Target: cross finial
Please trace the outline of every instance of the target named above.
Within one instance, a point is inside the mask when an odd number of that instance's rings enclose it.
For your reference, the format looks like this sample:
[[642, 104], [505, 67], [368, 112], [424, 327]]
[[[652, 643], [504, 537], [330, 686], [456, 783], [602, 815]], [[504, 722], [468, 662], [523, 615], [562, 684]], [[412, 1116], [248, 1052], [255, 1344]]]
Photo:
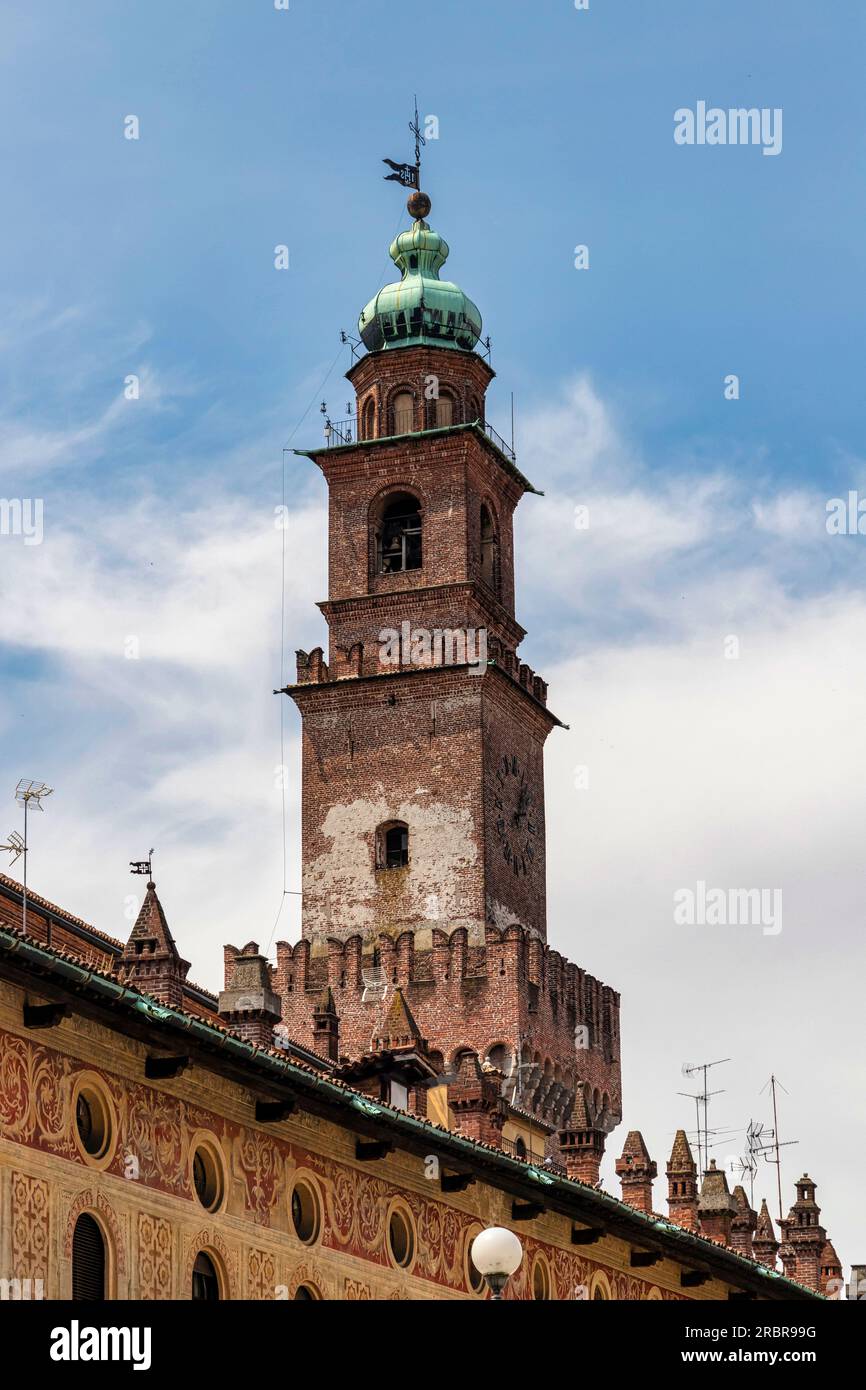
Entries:
[[409, 122], [409, 130], [414, 137], [415, 163], [399, 163], [387, 158], [383, 160], [393, 171], [391, 174], [384, 176], [386, 180], [399, 182], [405, 187], [413, 189], [416, 194], [420, 194], [421, 147], [426, 145], [426, 140], [421, 130], [419, 114], [416, 95], [414, 106], [414, 119]]

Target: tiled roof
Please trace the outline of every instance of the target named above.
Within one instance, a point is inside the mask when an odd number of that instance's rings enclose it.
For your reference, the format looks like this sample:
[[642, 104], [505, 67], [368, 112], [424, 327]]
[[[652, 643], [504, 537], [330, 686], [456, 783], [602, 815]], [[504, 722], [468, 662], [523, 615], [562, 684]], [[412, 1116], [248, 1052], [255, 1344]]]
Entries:
[[[223, 1024], [218, 1018], [205, 1019], [179, 1008], [167, 1008], [138, 989], [121, 985], [113, 973], [98, 969], [73, 953], [60, 951], [19, 930], [3, 927], [0, 932], [6, 932], [31, 945], [47, 957], [66, 961], [87, 969], [89, 976], [102, 979], [124, 991], [125, 996], [138, 998], [152, 1008], [152, 1020], [156, 1025], [174, 1017], [188, 1020], [231, 1038], [250, 1049], [248, 1058], [253, 1064], [257, 1055], [267, 1056], [344, 1093], [355, 1100], [371, 1115], [390, 1115], [392, 1122], [410, 1124], [414, 1130], [420, 1126], [453, 1142], [457, 1139], [462, 1149], [468, 1147], [500, 1164], [521, 1165], [544, 1181], [583, 1191], [604, 1202], [605, 1207], [627, 1223], [650, 1222], [653, 1227], [678, 1239], [688, 1236], [689, 1242], [698, 1242], [716, 1248], [754, 1271], [797, 1287], [802, 1287], [789, 1277], [779, 1275], [757, 1261], [732, 1250], [721, 1241], [701, 1233], [685, 1232], [668, 1218], [655, 1214], [646, 1216], [624, 1202], [600, 1189], [575, 1179], [546, 1174], [542, 1165], [506, 1154], [500, 1149], [464, 1135], [459, 1135], [423, 1117], [409, 1114], [380, 1100], [373, 1101], [331, 1074], [323, 1078], [323, 1073], [294, 1055], [289, 1063], [282, 1049], [256, 1047]], [[215, 1057], [214, 1066], [220, 1065]]]
[[[56, 917], [74, 933], [76, 928], [105, 943], [109, 953], [119, 958], [124, 948], [124, 943], [34, 892], [28, 886], [27, 895], [28, 904], [45, 911]], [[187, 979], [184, 983], [184, 992], [203, 996], [199, 1001], [198, 1016], [203, 1016], [204, 1008], [210, 1003], [215, 1017], [217, 1009], [217, 996], [211, 991]], [[0, 891], [4, 886], [17, 894], [23, 894], [24, 885], [0, 871]], [[93, 958], [85, 955], [68, 954], [68, 959], [79, 959], [90, 965]], [[65, 955], [52, 944], [51, 948], [61, 957]], [[37, 938], [33, 938], [39, 945], [46, 946]], [[10, 926], [10, 930], [18, 930], [15, 926]]]

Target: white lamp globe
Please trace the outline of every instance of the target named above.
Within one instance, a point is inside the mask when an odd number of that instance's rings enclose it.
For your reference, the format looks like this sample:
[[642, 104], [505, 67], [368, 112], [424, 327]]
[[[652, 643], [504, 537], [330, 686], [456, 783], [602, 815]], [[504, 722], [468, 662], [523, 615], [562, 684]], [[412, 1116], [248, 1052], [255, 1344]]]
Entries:
[[474, 1240], [471, 1247], [471, 1259], [477, 1270], [486, 1277], [510, 1277], [520, 1266], [523, 1255], [522, 1244], [514, 1233], [506, 1228], [492, 1227], [481, 1232]]

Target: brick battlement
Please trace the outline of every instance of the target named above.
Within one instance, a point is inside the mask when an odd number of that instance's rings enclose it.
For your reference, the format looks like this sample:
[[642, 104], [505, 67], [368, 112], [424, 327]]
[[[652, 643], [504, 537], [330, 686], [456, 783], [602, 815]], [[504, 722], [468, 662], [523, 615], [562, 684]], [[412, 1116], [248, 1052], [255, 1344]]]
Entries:
[[[406, 669], [382, 662], [379, 644], [375, 644], [371, 654], [368, 645], [358, 641], [349, 648], [336, 648], [331, 663], [325, 661], [323, 648], [317, 647], [308, 653], [302, 650], [297, 651], [297, 685], [323, 684], [377, 674], [392, 675]], [[529, 665], [521, 661], [515, 650], [509, 648], [495, 636], [487, 635], [487, 663], [495, 665], [543, 705], [547, 703], [548, 685]], [[430, 660], [407, 668], [419, 669], [466, 664], [461, 662], [436, 659], [437, 653], [445, 656], [458, 650], [453, 628], [439, 629], [448, 635], [434, 651]], [[477, 641], [470, 654], [478, 652]]]
[[500, 930], [488, 925], [484, 945], [471, 945], [465, 928], [449, 932], [433, 927], [427, 934], [407, 930], [396, 935], [302, 940], [294, 946], [278, 941], [274, 989], [282, 996], [283, 1020], [291, 1037], [313, 1045], [313, 1011], [324, 990], [330, 987], [339, 1019], [339, 1055], [356, 1056], [367, 1050], [389, 997], [363, 1002], [364, 975], [377, 960], [390, 993], [400, 986], [424, 1036], [445, 1067], [467, 1049], [485, 1061], [495, 1047], [518, 1052], [525, 1065], [518, 1092], [519, 1104], [555, 1122], [579, 1087], [587, 1091], [597, 1111], [607, 1110], [614, 1120], [620, 1117], [619, 995], [578, 967], [524, 928], [515, 924]]

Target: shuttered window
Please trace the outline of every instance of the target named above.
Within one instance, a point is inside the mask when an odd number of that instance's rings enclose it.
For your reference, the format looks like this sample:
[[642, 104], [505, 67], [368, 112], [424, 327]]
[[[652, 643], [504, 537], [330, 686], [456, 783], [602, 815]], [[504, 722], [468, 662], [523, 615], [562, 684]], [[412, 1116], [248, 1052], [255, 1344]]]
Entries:
[[77, 1220], [73, 1236], [72, 1263], [72, 1299], [79, 1301], [100, 1301], [105, 1299], [105, 1245], [100, 1227], [93, 1217], [83, 1213]]
[[218, 1301], [220, 1296], [218, 1277], [214, 1265], [206, 1253], [200, 1251], [194, 1263], [192, 1281], [192, 1300], [197, 1301]]

